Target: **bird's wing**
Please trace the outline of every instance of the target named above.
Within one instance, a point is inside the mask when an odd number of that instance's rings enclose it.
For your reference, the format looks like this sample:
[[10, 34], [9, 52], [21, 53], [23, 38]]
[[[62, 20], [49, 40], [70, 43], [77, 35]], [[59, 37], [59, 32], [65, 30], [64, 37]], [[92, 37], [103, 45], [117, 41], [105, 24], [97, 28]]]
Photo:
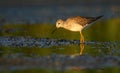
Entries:
[[102, 17], [103, 16], [93, 17], [86, 17], [80, 16], [77, 16], [69, 18], [65, 21], [69, 21], [67, 22], [72, 21], [73, 21], [83, 26], [87, 26], [86, 25], [91, 23]]
[[72, 17], [66, 20], [69, 21], [71, 20], [83, 26], [85, 26], [85, 25], [90, 23], [91, 22], [90, 18], [83, 17], [77, 16], [76, 17]]

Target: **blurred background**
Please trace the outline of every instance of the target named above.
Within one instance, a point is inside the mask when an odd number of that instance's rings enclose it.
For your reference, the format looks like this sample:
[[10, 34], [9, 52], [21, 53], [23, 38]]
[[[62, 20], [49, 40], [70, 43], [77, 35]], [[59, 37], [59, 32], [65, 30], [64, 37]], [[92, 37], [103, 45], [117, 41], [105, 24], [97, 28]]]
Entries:
[[[87, 40], [108, 41], [119, 41], [120, 39], [118, 39], [120, 36], [119, 31], [120, 23], [119, 19], [120, 15], [120, 4], [119, 6], [120, 1], [118, 0], [112, 1], [114, 0], [89, 0], [91, 1], [85, 0], [65, 0], [67, 1], [61, 0], [50, 0], [52, 1], [46, 0], [7, 0], [3, 0], [5, 1], [0, 1], [0, 10], [1, 28], [2, 28], [3, 24], [24, 24], [23, 27], [18, 26], [14, 26], [14, 27], [11, 25], [11, 27], [9, 26], [4, 27], [3, 29], [7, 29], [5, 30], [3, 30], [1, 29], [3, 33], [1, 33], [1, 35], [5, 35], [6, 33], [10, 33], [6, 35], [22, 35], [23, 37], [23, 34], [27, 36], [43, 37], [54, 38], [73, 39], [79, 39], [79, 36], [72, 36], [76, 34], [69, 34], [72, 32], [62, 34], [62, 33], [67, 30], [60, 30], [60, 33], [59, 30], [57, 32], [60, 34], [54, 34], [52, 35], [50, 34], [52, 30], [53, 29], [55, 28], [55, 24], [56, 20], [60, 18], [65, 20], [67, 18], [73, 16], [79, 16], [94, 17], [102, 15], [104, 15], [104, 17], [98, 21], [99, 22], [89, 28], [84, 32], [86, 39]], [[28, 24], [35, 24], [39, 24], [36, 26], [34, 25], [34, 27], [33, 29], [33, 25], [31, 26]], [[51, 25], [42, 26], [41, 24], [53, 24]], [[14, 32], [18, 31], [17, 34], [13, 33], [13, 34], [8, 32]], [[71, 37], [66, 37], [66, 35], [71, 35]], [[20, 29], [13, 29], [17, 27]], [[108, 36], [103, 36], [105, 34]], [[43, 28], [43, 29], [39, 29], [39, 28]], [[49, 29], [47, 30], [43, 30], [45, 29]], [[21, 29], [23, 30], [21, 31], [20, 31]], [[40, 32], [41, 34], [41, 35], [39, 34]], [[54, 28], [53, 26], [54, 24]], [[44, 31], [44, 35], [43, 33]], [[97, 39], [96, 37], [97, 35]]]
[[59, 18], [66, 18], [72, 16], [79, 16], [77, 15], [84, 16], [95, 16], [104, 15], [105, 20], [106, 19], [115, 18], [120, 16], [120, 4], [119, 6], [120, 1], [118, 0], [89, 0], [91, 1], [85, 0], [65, 0], [67, 1], [61, 0], [50, 0], [52, 1], [46, 0], [4, 0], [0, 1], [0, 15], [1, 17], [5, 17], [8, 23], [23, 23], [27, 22], [32, 23], [55, 23], [56, 19]]
[[[48, 72], [46, 73], [83, 73], [88, 73], [92, 72], [103, 73], [119, 73], [120, 71], [120, 0], [0, 0], [0, 72], [3, 73], [7, 73], [11, 72], [18, 73], [24, 72], [22, 73], [33, 73], [37, 72], [42, 73]], [[85, 30], [84, 29], [83, 33], [85, 37], [85, 45], [84, 43], [85, 48], [82, 56], [73, 56], [74, 54], [79, 53], [80, 49], [79, 42], [80, 36], [79, 32], [73, 32], [63, 29], [59, 29], [53, 34], [51, 34], [51, 33], [55, 27], [56, 20], [60, 18], [64, 20], [69, 17], [74, 16], [81, 16], [92, 17], [101, 16], [99, 15], [104, 15], [104, 17], [97, 21], [91, 26]]]

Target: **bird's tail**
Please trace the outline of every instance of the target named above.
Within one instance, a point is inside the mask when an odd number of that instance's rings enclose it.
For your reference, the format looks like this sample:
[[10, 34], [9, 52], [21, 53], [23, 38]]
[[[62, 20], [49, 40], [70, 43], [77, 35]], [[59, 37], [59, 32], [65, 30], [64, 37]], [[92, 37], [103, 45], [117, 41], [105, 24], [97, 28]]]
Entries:
[[88, 21], [89, 24], [101, 18], [102, 17], [104, 16], [103, 15], [99, 16], [90, 18], [89, 23]]
[[101, 18], [102, 17], [104, 16], [102, 15], [95, 18], [95, 20], [97, 20]]

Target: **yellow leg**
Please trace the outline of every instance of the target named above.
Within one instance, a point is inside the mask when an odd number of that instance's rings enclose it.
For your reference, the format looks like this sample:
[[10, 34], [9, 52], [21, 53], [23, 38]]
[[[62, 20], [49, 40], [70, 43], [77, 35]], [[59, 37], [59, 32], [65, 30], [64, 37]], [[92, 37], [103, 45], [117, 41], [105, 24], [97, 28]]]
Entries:
[[84, 37], [81, 31], [80, 32], [80, 37], [81, 35], [80, 42], [80, 43], [84, 43]]
[[84, 48], [84, 44], [80, 44], [80, 49], [81, 47], [80, 54], [81, 55], [82, 55]]
[[81, 50], [80, 51], [80, 55], [82, 55], [84, 48], [84, 43], [83, 45], [84, 41], [84, 37], [81, 31], [80, 33], [80, 38], [81, 36], [80, 41], [80, 46]]

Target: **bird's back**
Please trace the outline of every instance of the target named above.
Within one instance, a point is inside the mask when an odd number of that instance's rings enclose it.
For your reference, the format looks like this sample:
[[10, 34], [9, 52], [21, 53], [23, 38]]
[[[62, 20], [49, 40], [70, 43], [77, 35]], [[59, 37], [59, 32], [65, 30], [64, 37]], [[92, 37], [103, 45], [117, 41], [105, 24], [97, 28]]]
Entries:
[[84, 17], [80, 16], [76, 16], [74, 17], [69, 18], [65, 21], [68, 22], [74, 22], [80, 24], [82, 26], [86, 26], [86, 24], [89, 24], [97, 20], [98, 19], [99, 19], [103, 16], [93, 17]]

